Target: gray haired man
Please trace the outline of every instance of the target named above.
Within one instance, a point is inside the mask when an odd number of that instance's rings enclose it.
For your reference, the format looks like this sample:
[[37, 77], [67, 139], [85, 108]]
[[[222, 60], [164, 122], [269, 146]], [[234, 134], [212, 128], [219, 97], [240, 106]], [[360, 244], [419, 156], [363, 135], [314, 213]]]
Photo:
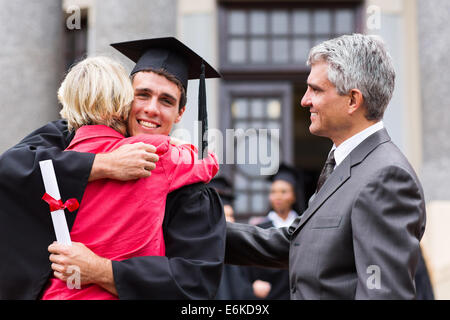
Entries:
[[391, 59], [381, 39], [371, 36], [355, 34], [340, 37], [320, 44], [312, 49], [308, 61], [311, 71], [307, 81], [308, 88], [301, 102], [302, 106], [311, 111], [311, 124], [309, 128], [312, 134], [329, 138], [334, 144], [318, 182], [317, 190], [304, 213], [288, 228], [263, 230], [253, 226], [227, 223], [226, 263], [284, 268], [290, 268], [291, 299], [415, 299], [414, 277], [420, 252], [419, 243], [425, 229], [425, 208], [422, 187], [414, 171], [403, 154], [392, 142], [382, 122], [384, 112], [392, 96], [395, 83], [395, 73]]

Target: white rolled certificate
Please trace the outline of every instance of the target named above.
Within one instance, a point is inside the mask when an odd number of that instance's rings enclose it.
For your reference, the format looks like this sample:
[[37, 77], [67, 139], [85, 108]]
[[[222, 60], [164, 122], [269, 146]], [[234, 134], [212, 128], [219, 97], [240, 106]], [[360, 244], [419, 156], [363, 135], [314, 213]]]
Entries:
[[[52, 160], [46, 160], [39, 162], [46, 193], [52, 197], [56, 200], [60, 200], [61, 198], [59, 190], [53, 165]], [[70, 245], [72, 244], [64, 210], [62, 209], [51, 212], [51, 216], [56, 236], [57, 242], [61, 244]]]

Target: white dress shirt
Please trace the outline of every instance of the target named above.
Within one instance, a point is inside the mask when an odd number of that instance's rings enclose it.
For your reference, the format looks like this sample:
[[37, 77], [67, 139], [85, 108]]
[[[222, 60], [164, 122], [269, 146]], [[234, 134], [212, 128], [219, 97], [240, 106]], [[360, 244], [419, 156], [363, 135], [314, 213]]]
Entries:
[[334, 150], [334, 156], [336, 163], [335, 168], [362, 142], [370, 136], [376, 132], [384, 128], [384, 125], [382, 121], [380, 121], [346, 140], [341, 144], [337, 148], [334, 144], [330, 152]]
[[278, 228], [285, 227], [289, 227], [294, 221], [297, 217], [298, 215], [295, 211], [291, 210], [288, 215], [286, 219], [284, 220], [275, 212], [274, 211], [270, 211], [268, 215], [268, 219], [272, 221], [274, 227]]

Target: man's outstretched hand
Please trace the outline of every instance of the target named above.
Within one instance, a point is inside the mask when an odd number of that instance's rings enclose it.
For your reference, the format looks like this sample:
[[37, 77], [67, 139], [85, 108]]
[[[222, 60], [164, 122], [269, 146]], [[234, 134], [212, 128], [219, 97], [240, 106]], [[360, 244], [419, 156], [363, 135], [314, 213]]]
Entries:
[[101, 153], [96, 155], [94, 161], [89, 179], [91, 181], [107, 178], [121, 181], [125, 181], [148, 177], [151, 175], [151, 171], [156, 167], [156, 162], [160, 159], [156, 153], [156, 147], [140, 142], [138, 143], [124, 145], [117, 149], [109, 153]]

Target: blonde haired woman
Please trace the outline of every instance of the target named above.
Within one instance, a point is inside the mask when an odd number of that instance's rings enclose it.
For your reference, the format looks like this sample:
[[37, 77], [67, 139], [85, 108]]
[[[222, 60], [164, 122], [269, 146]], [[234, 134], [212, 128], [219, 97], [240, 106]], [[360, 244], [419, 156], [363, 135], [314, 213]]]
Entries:
[[58, 98], [63, 107], [60, 113], [61, 117], [68, 120], [68, 129], [72, 131], [80, 128], [85, 125], [105, 125], [126, 136], [126, 123], [128, 115], [131, 110], [131, 103], [134, 97], [132, 85], [122, 65], [115, 61], [106, 57], [99, 56], [87, 58], [74, 66], [66, 76], [58, 91]]
[[[73, 67], [67, 75], [58, 92], [58, 97], [63, 107], [61, 114], [67, 121], [70, 129], [76, 130], [75, 136], [67, 150], [96, 153], [112, 151], [125, 144], [144, 142], [156, 146], [159, 160], [150, 177], [128, 182], [123, 182], [104, 179], [88, 183], [71, 232], [72, 241], [82, 243], [99, 256], [116, 261], [142, 256], [164, 256], [165, 250], [162, 228], [166, 198], [168, 193], [182, 186], [202, 181], [209, 182], [218, 170], [218, 163], [214, 154], [210, 153], [208, 157], [199, 162], [196, 147], [186, 144], [172, 145], [167, 135], [141, 135], [126, 138], [126, 125], [133, 98], [133, 90], [129, 79], [123, 67], [118, 63], [106, 57], [94, 57], [85, 59]], [[65, 283], [57, 278], [51, 278], [42, 299], [116, 299], [116, 295], [95, 284], [82, 285], [80, 289], [69, 289]]]

